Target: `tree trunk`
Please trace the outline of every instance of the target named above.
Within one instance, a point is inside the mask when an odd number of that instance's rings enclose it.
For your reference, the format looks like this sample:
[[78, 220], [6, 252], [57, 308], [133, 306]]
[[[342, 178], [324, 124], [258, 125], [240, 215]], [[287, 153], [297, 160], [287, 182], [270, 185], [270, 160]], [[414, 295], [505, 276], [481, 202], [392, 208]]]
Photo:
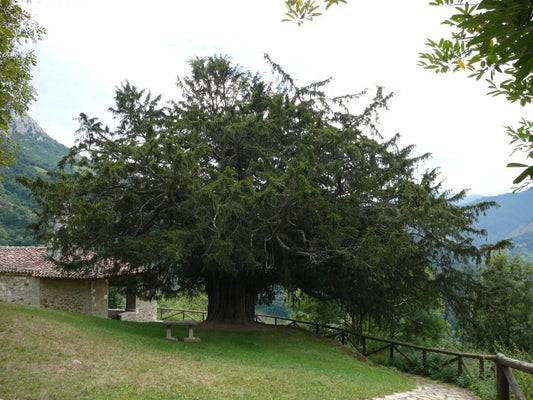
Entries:
[[255, 310], [257, 299], [257, 291], [249, 288], [238, 278], [232, 279], [210, 279], [206, 287], [208, 298], [208, 311], [207, 322], [216, 322], [230, 324], [250, 324], [254, 322]]

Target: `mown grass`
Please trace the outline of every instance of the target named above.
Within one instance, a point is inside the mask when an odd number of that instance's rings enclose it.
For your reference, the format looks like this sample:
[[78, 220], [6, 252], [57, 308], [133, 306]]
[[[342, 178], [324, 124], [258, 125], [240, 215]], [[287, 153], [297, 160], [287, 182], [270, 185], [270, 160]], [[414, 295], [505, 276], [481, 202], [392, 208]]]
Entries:
[[[202, 342], [192, 344], [173, 342], [165, 339], [165, 327], [156, 323], [144, 324], [109, 320], [73, 313], [41, 309], [0, 302], [0, 398], [5, 400], [14, 399], [148, 399], [352, 399], [369, 398], [415, 388], [413, 382], [391, 370], [360, 361], [331, 343], [295, 329], [233, 330], [216, 330], [200, 327], [194, 330]], [[186, 328], [176, 328], [174, 336], [186, 336]]]

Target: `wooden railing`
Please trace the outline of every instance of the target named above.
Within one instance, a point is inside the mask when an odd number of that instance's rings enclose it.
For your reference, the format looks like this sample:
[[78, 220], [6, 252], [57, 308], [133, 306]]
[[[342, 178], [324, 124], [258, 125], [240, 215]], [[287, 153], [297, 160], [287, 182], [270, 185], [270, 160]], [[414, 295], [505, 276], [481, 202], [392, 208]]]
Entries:
[[185, 310], [181, 309], [167, 308], [157, 307], [157, 313], [160, 320], [174, 319], [175, 320], [182, 320], [189, 319], [204, 322], [207, 315], [207, 311]]
[[512, 372], [512, 368], [529, 374], [533, 374], [533, 364], [509, 358], [500, 353], [496, 354], [497, 376], [497, 386], [498, 400], [510, 400], [510, 389], [517, 400], [527, 400], [522, 391]]
[[[344, 345], [350, 344], [353, 347], [362, 355], [367, 357], [381, 352], [388, 351], [390, 364], [394, 362], [395, 355], [399, 354], [411, 364], [416, 366], [416, 362], [404, 351], [405, 348], [421, 351], [422, 359], [422, 366], [425, 373], [429, 371], [427, 354], [430, 353], [446, 355], [452, 357], [435, 366], [437, 370], [450, 364], [457, 363], [457, 375], [462, 376], [464, 371], [471, 377], [473, 377], [465, 362], [465, 359], [473, 359], [479, 362], [479, 377], [485, 377], [485, 361], [496, 361], [496, 356], [492, 355], [467, 353], [457, 352], [416, 345], [408, 343], [359, 334], [340, 327], [335, 327], [307, 321], [297, 320], [289, 318], [257, 314], [256, 321], [266, 323], [268, 319], [273, 320], [273, 325], [279, 325], [280, 321], [289, 322], [285, 325], [298, 327], [313, 331], [316, 334], [339, 340]], [[369, 349], [368, 342], [375, 342], [382, 343], [381, 347]]]
[[[308, 330], [322, 336], [338, 340], [344, 345], [350, 345], [366, 357], [385, 351], [389, 353], [389, 361], [392, 365], [396, 354], [400, 355], [411, 364], [417, 364], [404, 350], [409, 349], [420, 351], [422, 356], [422, 366], [424, 373], [429, 373], [428, 359], [427, 355], [431, 353], [444, 355], [452, 357], [433, 367], [438, 370], [450, 364], [457, 363], [457, 375], [461, 377], [464, 372], [473, 378], [472, 374], [464, 360], [477, 360], [479, 369], [479, 378], [486, 379], [485, 361], [494, 362], [496, 372], [497, 400], [510, 400], [510, 390], [518, 400], [527, 400], [512, 373], [512, 368], [533, 375], [533, 364], [509, 358], [500, 353], [493, 355], [457, 352], [422, 346], [365, 335], [338, 327], [284, 317], [261, 314], [255, 314], [256, 322], [265, 324], [291, 326]], [[159, 319], [193, 319], [199, 321], [206, 321], [207, 311], [184, 310], [168, 308], [158, 308]], [[377, 348], [369, 349], [369, 342], [376, 342], [383, 344]]]

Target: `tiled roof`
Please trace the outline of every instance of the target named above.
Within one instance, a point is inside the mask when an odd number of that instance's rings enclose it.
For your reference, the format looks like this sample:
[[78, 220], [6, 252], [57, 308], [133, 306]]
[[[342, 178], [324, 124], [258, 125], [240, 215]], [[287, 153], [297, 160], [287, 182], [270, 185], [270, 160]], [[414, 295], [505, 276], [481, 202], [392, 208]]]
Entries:
[[0, 273], [10, 273], [28, 275], [35, 277], [54, 278], [72, 278], [70, 279], [104, 278], [107, 274], [103, 273], [107, 268], [100, 266], [89, 272], [83, 271], [68, 271], [57, 266], [54, 261], [49, 258], [46, 247], [22, 247], [0, 246]]

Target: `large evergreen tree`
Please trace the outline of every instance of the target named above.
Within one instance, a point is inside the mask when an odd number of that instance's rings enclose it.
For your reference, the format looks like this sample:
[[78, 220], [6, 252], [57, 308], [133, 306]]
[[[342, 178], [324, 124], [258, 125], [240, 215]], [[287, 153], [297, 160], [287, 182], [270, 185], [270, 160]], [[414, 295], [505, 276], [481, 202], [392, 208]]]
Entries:
[[480, 255], [468, 236], [483, 233], [471, 227], [477, 216], [488, 204], [460, 207], [454, 202], [465, 193], [449, 198], [449, 193], [441, 193], [436, 171], [429, 171], [417, 178], [417, 164], [427, 156], [411, 157], [412, 147], [399, 148], [398, 137], [380, 142], [376, 129], [377, 113], [391, 97], [378, 89], [371, 103], [355, 116], [346, 107], [359, 96], [328, 99], [321, 90], [327, 81], [298, 88], [291, 77], [269, 60], [275, 78], [271, 83], [232, 64], [226, 57], [216, 56], [191, 60], [191, 74], [177, 81], [183, 95], [180, 100], [164, 107], [157, 98], [126, 83], [116, 91], [114, 114], [118, 128], [111, 130], [93, 118], [81, 115], [80, 139], [64, 163], [73, 165], [73, 172], [60, 172], [53, 182], [25, 179], [41, 209], [36, 230], [45, 236], [52, 220], [57, 227], [49, 239], [58, 259], [74, 268], [89, 267], [100, 258], [115, 260], [117, 268], [140, 271], [138, 286], [148, 297], [167, 292], [201, 289], [207, 291], [209, 320], [236, 323], [251, 322], [258, 296], [268, 299], [275, 284], [302, 291], [320, 299], [336, 299], [349, 309], [378, 313], [408, 301], [412, 304], [434, 296], [440, 277], [445, 276], [456, 259]]

